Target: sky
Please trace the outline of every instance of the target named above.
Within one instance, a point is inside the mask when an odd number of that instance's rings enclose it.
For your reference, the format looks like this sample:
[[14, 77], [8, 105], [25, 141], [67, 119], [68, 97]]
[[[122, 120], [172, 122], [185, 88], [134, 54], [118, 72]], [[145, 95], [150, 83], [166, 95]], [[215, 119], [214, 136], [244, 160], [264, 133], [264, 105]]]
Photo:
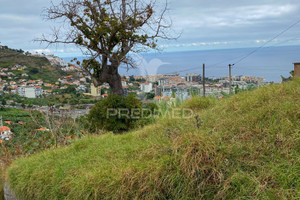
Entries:
[[[165, 41], [159, 41], [159, 47], [165, 51], [178, 51], [201, 50], [253, 47], [258, 47], [300, 19], [300, 0], [187, 0], [169, 0], [169, 9], [167, 16], [171, 18], [173, 23], [173, 30], [182, 36], [177, 40]], [[12, 48], [21, 49], [32, 52], [46, 53], [47, 54], [52, 53], [57, 55], [64, 56], [80, 54], [77, 48], [69, 46], [49, 46], [32, 41], [36, 38], [41, 37], [41, 35], [50, 33], [53, 27], [58, 25], [53, 22], [44, 20], [42, 14], [44, 9], [50, 6], [50, 0], [0, 0], [0, 39], [1, 45], [6, 45]], [[288, 31], [273, 41], [270, 45], [300, 45], [300, 23], [293, 27]], [[56, 3], [60, 0], [54, 0]]]

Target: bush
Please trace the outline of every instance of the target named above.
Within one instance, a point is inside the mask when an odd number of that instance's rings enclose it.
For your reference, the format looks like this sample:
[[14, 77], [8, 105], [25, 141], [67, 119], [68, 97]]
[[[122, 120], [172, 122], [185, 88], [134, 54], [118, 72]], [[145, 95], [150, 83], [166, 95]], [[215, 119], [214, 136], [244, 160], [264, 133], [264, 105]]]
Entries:
[[29, 71], [31, 74], [35, 74], [39, 73], [39, 70], [37, 68], [33, 68]]
[[158, 106], [154, 103], [147, 103], [145, 106], [145, 108], [151, 110], [152, 114], [153, 112], [154, 114], [155, 110], [158, 110]]
[[102, 129], [116, 133], [120, 132], [127, 131], [135, 126], [141, 115], [141, 113], [134, 109], [142, 110], [142, 103], [133, 95], [129, 95], [126, 97], [115, 95], [109, 95], [109, 97], [100, 101], [93, 107], [88, 115], [87, 119], [89, 124], [89, 128], [91, 132], [96, 132]]

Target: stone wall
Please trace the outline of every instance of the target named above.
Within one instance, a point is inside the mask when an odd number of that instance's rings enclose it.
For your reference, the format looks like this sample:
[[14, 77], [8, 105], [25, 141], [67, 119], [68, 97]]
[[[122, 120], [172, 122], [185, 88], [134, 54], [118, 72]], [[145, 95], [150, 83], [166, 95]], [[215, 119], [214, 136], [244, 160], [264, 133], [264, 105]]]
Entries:
[[7, 183], [4, 183], [4, 200], [18, 200], [15, 195], [12, 191]]

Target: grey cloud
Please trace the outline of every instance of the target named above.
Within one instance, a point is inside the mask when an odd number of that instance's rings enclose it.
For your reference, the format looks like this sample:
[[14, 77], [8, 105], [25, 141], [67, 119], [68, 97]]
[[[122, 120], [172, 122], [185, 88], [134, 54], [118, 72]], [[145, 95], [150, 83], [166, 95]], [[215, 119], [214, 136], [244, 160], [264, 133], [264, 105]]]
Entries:
[[43, 47], [38, 43], [34, 43], [33, 41], [36, 37], [40, 36], [44, 33], [49, 33], [51, 25], [53, 27], [53, 23], [45, 21], [42, 16], [42, 11], [46, 8], [50, 6], [50, 1], [46, 0], [26, 0], [28, 1], [20, 0], [1, 0], [0, 5], [0, 42], [13, 48], [21, 48], [27, 50]]
[[[288, 0], [284, 1], [278, 0], [225, 0], [213, 0], [209, 1], [205, 0], [184, 0], [186, 1], [171, 0], [170, 4], [171, 8], [170, 12], [172, 16], [176, 30], [183, 30], [183, 34], [179, 41], [183, 44], [201, 43], [209, 43], [213, 44], [215, 41], [224, 42], [228, 42], [227, 48], [236, 47], [257, 46], [256, 40], [267, 40], [269, 39], [299, 19], [298, 14], [300, 10], [300, 2], [295, 0]], [[298, 25], [278, 39], [281, 40], [285, 40], [298, 34], [300, 36]], [[299, 41], [294, 41], [294, 44], [299, 44]], [[220, 44], [216, 44], [216, 48], [218, 48]]]
[[[173, 48], [177, 50], [182, 47], [183, 49], [194, 48], [206, 49], [207, 48], [222, 48], [226, 47], [231, 48], [236, 47], [257, 46], [256, 40], [267, 40], [296, 21], [298, 18], [300, 10], [300, 0], [294, 0], [215, 0], [169, 0], [170, 9], [169, 14], [173, 20], [174, 28], [177, 31], [183, 31], [181, 38], [177, 41], [173, 41], [161, 42], [160, 45], [168, 50]], [[34, 49], [42, 49], [46, 47], [37, 43], [33, 43], [32, 40], [44, 33], [48, 33], [51, 31], [50, 27], [54, 25], [53, 22], [44, 21], [41, 15], [43, 10], [50, 6], [50, 1], [46, 0], [0, 0], [0, 42], [15, 48], [22, 48], [27, 50]], [[284, 41], [295, 37], [300, 34], [299, 30], [300, 24], [295, 27], [278, 39], [280, 41]], [[300, 44], [298, 40], [293, 40], [286, 44]], [[66, 47], [59, 47], [65, 49], [64, 52], [75, 52]], [[55, 4], [61, 0], [54, 0]]]

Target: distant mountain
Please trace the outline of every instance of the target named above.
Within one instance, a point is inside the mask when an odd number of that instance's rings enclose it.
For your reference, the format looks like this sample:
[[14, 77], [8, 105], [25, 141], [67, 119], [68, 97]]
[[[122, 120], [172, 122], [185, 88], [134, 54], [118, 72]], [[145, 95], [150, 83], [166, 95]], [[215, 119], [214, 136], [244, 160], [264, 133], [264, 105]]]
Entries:
[[42, 80], [46, 82], [54, 82], [58, 80], [62, 76], [70, 75], [71, 73], [63, 71], [60, 66], [52, 66], [49, 61], [46, 57], [42, 56], [33, 55], [28, 52], [25, 53], [22, 49], [19, 50], [11, 49], [6, 46], [0, 46], [0, 68], [8, 68], [10, 69], [17, 65], [18, 66], [26, 66], [24, 69], [15, 71], [13, 73], [18, 76], [20, 76], [25, 73], [28, 75], [28, 79], [36, 80], [38, 79]]

